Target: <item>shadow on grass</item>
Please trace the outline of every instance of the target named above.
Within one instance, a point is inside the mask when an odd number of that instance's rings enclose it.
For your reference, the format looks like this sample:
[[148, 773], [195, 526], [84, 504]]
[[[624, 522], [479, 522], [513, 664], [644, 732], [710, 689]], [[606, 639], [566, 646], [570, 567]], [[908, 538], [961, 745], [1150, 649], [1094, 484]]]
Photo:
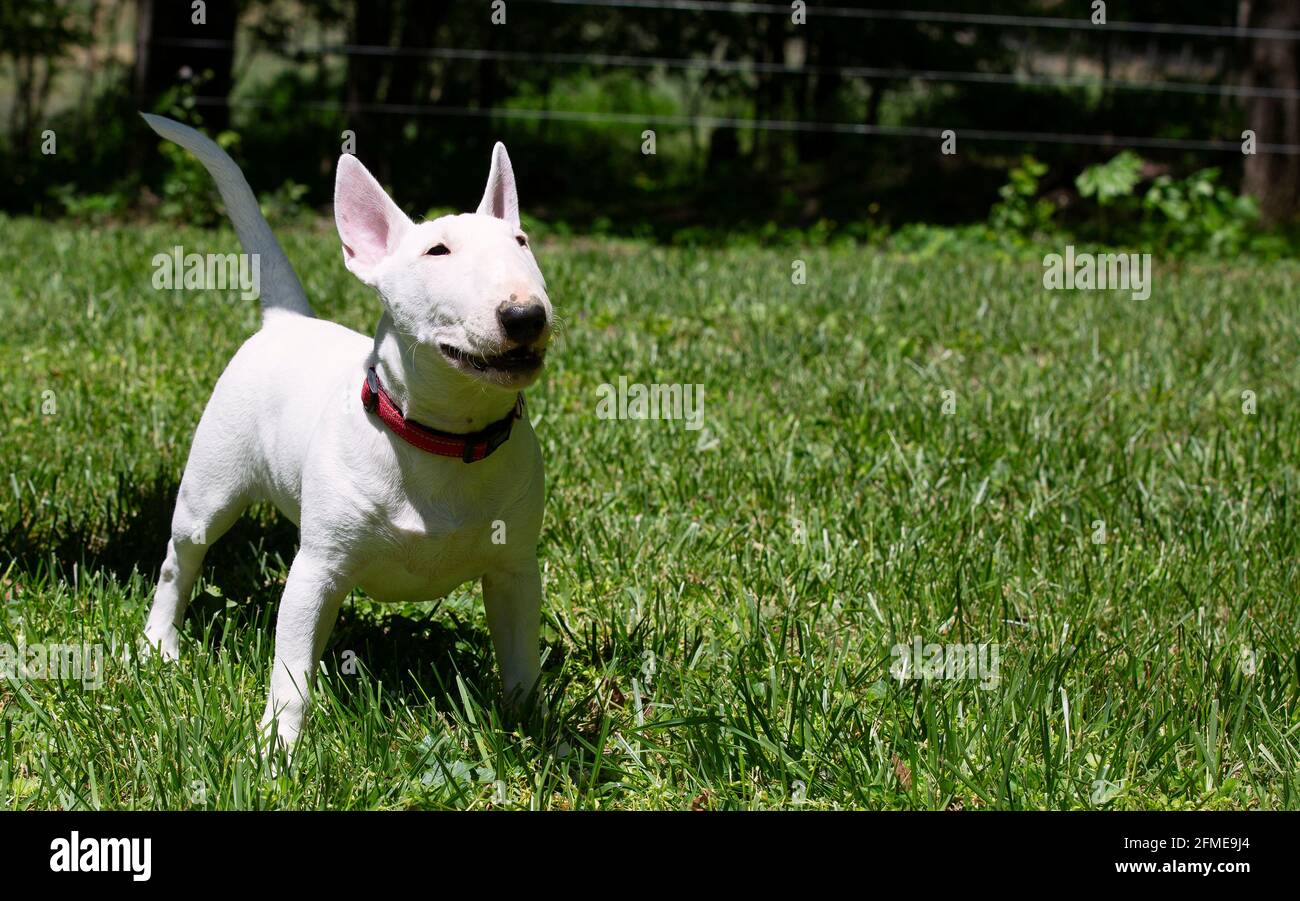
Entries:
[[[372, 680], [384, 686], [383, 704], [398, 702], [415, 706], [432, 700], [439, 710], [463, 707], [464, 702], [456, 681], [458, 676], [478, 701], [497, 706], [502, 698], [499, 673], [489, 633], [483, 625], [468, 621], [441, 603], [424, 610], [393, 612], [357, 608], [346, 602], [329, 641], [324, 660], [331, 673], [346, 674], [349, 666], [364, 665]], [[549, 642], [543, 650], [543, 678], [560, 671], [565, 653], [563, 643]], [[351, 680], [335, 678], [336, 689], [347, 704], [355, 702]]]
[[[419, 706], [431, 698], [440, 709], [462, 705], [455, 682], [458, 675], [484, 698], [500, 694], [492, 645], [485, 629], [466, 621], [441, 605], [426, 611], [393, 613], [356, 610], [349, 602], [341, 612], [325, 655], [326, 664], [332, 673], [349, 673], [349, 667], [364, 666], [374, 681], [383, 685], [385, 703], [396, 701]], [[336, 680], [341, 698], [352, 700], [351, 682], [345, 678]]]
[[[346, 601], [326, 649], [325, 660], [331, 672], [344, 672], [347, 651], [383, 684], [386, 698], [421, 705], [430, 697], [440, 705], [461, 703], [455, 681], [458, 674], [483, 699], [499, 698], [499, 684], [494, 653], [487, 630], [439, 604], [426, 609], [374, 612]], [[20, 571], [50, 573], [53, 578], [67, 580], [75, 567], [84, 573], [102, 570], [125, 582], [137, 570], [149, 581], [155, 580], [165, 554], [179, 482], [169, 473], [158, 472], [147, 481], [133, 481], [123, 473], [106, 509], [85, 518], [23, 516], [3, 531], [3, 546]], [[251, 508], [208, 550], [199, 586], [186, 615], [184, 631], [213, 653], [221, 652], [226, 635], [247, 647], [248, 632], [261, 629], [270, 637], [287, 570], [298, 547], [298, 528], [268, 504]], [[563, 645], [552, 646], [546, 668], [558, 668]], [[213, 585], [218, 593], [202, 590]]]
[[[64, 511], [52, 518], [20, 514], [3, 532], [3, 546], [21, 571], [48, 571], [62, 579], [76, 567], [84, 572], [105, 571], [126, 582], [136, 570], [146, 578], [155, 580], [165, 554], [179, 484], [171, 474], [159, 472], [146, 481], [134, 481], [122, 473], [107, 505], [98, 512], [74, 519]], [[278, 598], [280, 586], [267, 578], [263, 558], [291, 561], [297, 546], [297, 528], [269, 507], [251, 509], [209, 550], [203, 565], [203, 578], [217, 583], [228, 597], [256, 599], [268, 592]]]

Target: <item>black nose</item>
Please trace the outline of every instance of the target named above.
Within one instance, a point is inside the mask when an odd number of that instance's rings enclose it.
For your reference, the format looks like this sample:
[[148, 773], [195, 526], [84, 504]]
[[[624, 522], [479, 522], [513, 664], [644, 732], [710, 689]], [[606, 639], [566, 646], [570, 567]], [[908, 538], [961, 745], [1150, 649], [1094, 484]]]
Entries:
[[547, 323], [546, 309], [539, 303], [515, 303], [507, 301], [498, 307], [497, 317], [507, 338], [520, 344], [529, 344], [541, 334]]

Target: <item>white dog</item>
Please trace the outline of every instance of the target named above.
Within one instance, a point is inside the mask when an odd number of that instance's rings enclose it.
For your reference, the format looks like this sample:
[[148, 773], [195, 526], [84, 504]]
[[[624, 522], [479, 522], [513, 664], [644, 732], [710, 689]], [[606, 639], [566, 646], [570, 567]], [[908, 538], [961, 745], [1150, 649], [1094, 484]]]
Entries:
[[291, 748], [303, 726], [310, 684], [343, 599], [357, 585], [380, 602], [435, 600], [472, 578], [481, 580], [486, 616], [502, 677], [508, 713], [521, 712], [538, 683], [541, 586], [536, 550], [543, 510], [543, 463], [519, 393], [539, 377], [553, 314], [544, 281], [520, 226], [514, 176], [504, 145], [494, 147], [486, 190], [477, 212], [413, 224], [353, 155], [340, 156], [335, 185], [335, 217], [347, 269], [378, 292], [384, 309], [373, 339], [316, 317], [238, 166], [215, 144], [188, 126], [146, 114], [151, 128], [195, 154], [215, 180], [244, 250], [261, 258], [263, 325], [239, 350], [219, 380], [198, 425], [180, 488], [167, 550], [144, 637], [167, 660], [179, 656], [178, 629], [207, 548], [254, 502], [270, 501], [300, 528], [300, 547], [292, 563], [278, 614], [273, 671], [263, 727]]

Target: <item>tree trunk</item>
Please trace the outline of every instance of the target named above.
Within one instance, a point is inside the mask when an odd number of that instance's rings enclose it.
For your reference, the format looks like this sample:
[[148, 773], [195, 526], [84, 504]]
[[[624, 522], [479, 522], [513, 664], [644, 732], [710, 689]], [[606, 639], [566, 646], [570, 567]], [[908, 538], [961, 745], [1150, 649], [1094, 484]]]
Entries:
[[[1269, 225], [1281, 224], [1295, 218], [1300, 201], [1300, 156], [1258, 153], [1246, 156], [1242, 191], [1258, 199], [1263, 223]], [[1282, 88], [1294, 91], [1300, 88], [1300, 56], [1294, 41], [1254, 38], [1251, 42], [1247, 82], [1252, 86]], [[1248, 128], [1254, 131], [1258, 143], [1300, 144], [1300, 100], [1295, 98], [1253, 97], [1247, 103]], [[1252, 0], [1250, 26], [1255, 27], [1300, 30], [1300, 5], [1294, 0]]]
[[194, 22], [195, 11], [190, 3], [171, 0], [138, 0], [135, 88], [139, 109], [152, 109], [157, 100], [170, 89], [185, 80], [181, 74], [187, 67], [194, 77], [205, 77], [195, 94], [218, 102], [203, 105], [200, 109], [206, 127], [214, 133], [229, 126], [229, 110], [225, 103], [231, 90], [235, 32], [239, 9], [237, 0], [206, 0], [203, 23]]
[[[785, 119], [783, 107], [785, 76], [777, 72], [767, 71], [758, 74], [757, 94], [761, 107], [759, 113], [759, 119]], [[764, 148], [760, 157], [760, 166], [762, 170], [773, 175], [780, 174], [788, 134], [774, 129], [759, 132], [755, 135], [756, 145]], [[785, 20], [782, 16], [768, 16], [765, 20], [765, 31], [762, 61], [769, 64], [779, 64], [784, 62], [785, 31]]]
[[[345, 128], [356, 133], [357, 156], [367, 160], [380, 183], [389, 181], [390, 169], [387, 155], [379, 152], [384, 140], [380, 132], [380, 116], [372, 107], [383, 100], [385, 75], [392, 58], [372, 52], [350, 54], [347, 61], [346, 88], [346, 113]], [[394, 8], [391, 0], [374, 0], [357, 4], [350, 23], [349, 44], [368, 47], [391, 47]]]
[[[819, 66], [808, 100], [815, 120], [824, 122], [835, 121], [842, 81], [838, 72], [839, 60], [837, 43], [828, 40], [823, 42], [809, 41], [808, 46], [808, 57], [812, 66]], [[800, 161], [823, 161], [830, 158], [839, 137], [830, 131], [800, 133], [797, 137]]]

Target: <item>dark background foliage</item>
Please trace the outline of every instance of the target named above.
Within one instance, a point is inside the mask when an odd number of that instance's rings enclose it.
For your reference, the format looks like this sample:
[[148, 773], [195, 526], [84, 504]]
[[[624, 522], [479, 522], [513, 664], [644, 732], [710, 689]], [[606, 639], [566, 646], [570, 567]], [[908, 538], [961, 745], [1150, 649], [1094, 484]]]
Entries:
[[[644, 0], [631, 3], [463, 0], [207, 0], [199, 23], [191, 0], [0, 0], [0, 119], [1, 209], [52, 214], [79, 208], [60, 199], [92, 195], [111, 213], [136, 209], [164, 191], [167, 167], [134, 110], [158, 110], [240, 137], [232, 150], [259, 192], [292, 182], [294, 201], [320, 206], [329, 202], [333, 167], [347, 129], [356, 134], [356, 152], [413, 212], [474, 205], [494, 139], [509, 145], [528, 213], [585, 228], [671, 233], [688, 227], [807, 226], [815, 222], [954, 223], [985, 218], [1010, 168], [1027, 152], [1048, 165], [1039, 189], [1063, 208], [1078, 200], [1072, 180], [1085, 167], [1113, 156], [1116, 146], [1031, 139], [979, 140], [962, 136], [971, 129], [1152, 139], [1239, 142], [1243, 128], [1256, 128], [1260, 143], [1300, 144], [1297, 40], [1235, 35], [1233, 26], [1300, 30], [1300, 6], [1289, 0], [1109, 3], [1107, 26], [1091, 25], [1092, 5], [1084, 0], [927, 0], [923, 14], [896, 0], [808, 4], [806, 24], [795, 24], [787, 3], [670, 5]], [[1220, 168], [1222, 183], [1260, 198], [1265, 223], [1288, 222], [1295, 214], [1300, 156], [1142, 146], [1150, 174]], [[1129, 22], [1207, 26], [1212, 34], [1163, 33], [1114, 27]], [[1045, 27], [989, 15], [1075, 21], [1076, 27]], [[948, 128], [959, 135], [956, 155], [941, 154], [939, 133]], [[57, 155], [39, 153], [46, 128], [58, 135]], [[644, 130], [656, 130], [656, 154], [642, 153]], [[863, 125], [884, 133], [840, 133]]]

